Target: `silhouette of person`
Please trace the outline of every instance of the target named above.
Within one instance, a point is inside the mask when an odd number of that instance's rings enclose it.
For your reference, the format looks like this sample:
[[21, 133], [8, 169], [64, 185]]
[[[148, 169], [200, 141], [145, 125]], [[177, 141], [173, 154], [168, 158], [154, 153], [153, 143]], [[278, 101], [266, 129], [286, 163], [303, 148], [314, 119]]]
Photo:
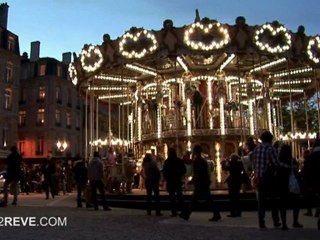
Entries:
[[86, 186], [88, 179], [87, 173], [87, 169], [85, 164], [85, 160], [80, 158], [80, 156], [78, 156], [78, 160], [75, 163], [73, 168], [74, 178], [76, 183], [77, 189], [77, 206], [78, 208], [82, 208], [82, 195]]
[[201, 95], [200, 91], [196, 89], [197, 88], [193, 86], [193, 101], [195, 112], [195, 124], [196, 128], [201, 128], [202, 126], [202, 118], [200, 114], [201, 114], [201, 109], [203, 101], [202, 95]]
[[3, 187], [3, 198], [1, 202], [1, 206], [3, 207], [7, 206], [8, 198], [8, 186], [10, 185], [13, 190], [13, 194], [14, 196], [13, 200], [12, 205], [17, 205], [18, 191], [18, 183], [21, 177], [21, 166], [22, 158], [20, 154], [19, 154], [16, 146], [15, 145], [11, 147], [11, 153], [7, 156], [6, 160], [7, 170], [5, 178], [6, 180]]
[[210, 182], [209, 167], [207, 161], [201, 156], [202, 150], [201, 145], [195, 145], [193, 149], [193, 155], [194, 159], [193, 164], [193, 170], [192, 181], [194, 188], [192, 198], [190, 205], [185, 207], [179, 216], [184, 219], [188, 220], [195, 206], [200, 199], [204, 199], [211, 209], [213, 213], [213, 217], [208, 220], [211, 221], [220, 221], [221, 217], [220, 213], [213, 200], [210, 191]]
[[239, 156], [236, 154], [232, 154], [225, 169], [225, 170], [229, 171], [229, 175], [227, 179], [226, 180], [227, 186], [228, 184], [228, 189], [230, 201], [230, 213], [227, 217], [240, 217], [241, 215], [240, 202], [240, 193], [242, 181], [242, 175], [244, 172], [244, 168]]
[[160, 175], [160, 171], [157, 165], [157, 163], [153, 157], [150, 153], [147, 153], [144, 158], [142, 163], [143, 173], [145, 181], [145, 185], [147, 194], [147, 215], [151, 215], [152, 208], [151, 204], [152, 200], [152, 193], [154, 196], [155, 206], [156, 216], [162, 216], [160, 209], [159, 188]]
[[178, 207], [177, 206], [177, 199], [179, 203], [179, 206], [183, 206], [183, 195], [182, 191], [183, 177], [184, 176], [186, 172], [186, 168], [184, 164], [181, 159], [177, 157], [176, 149], [172, 148], [168, 148], [168, 158], [165, 160], [163, 168], [163, 175], [167, 183], [167, 191], [168, 191], [171, 204], [171, 216], [175, 217], [177, 214]]
[[105, 195], [104, 184], [103, 179], [104, 181], [104, 168], [103, 163], [98, 152], [96, 150], [93, 154], [93, 159], [89, 162], [88, 167], [88, 178], [90, 182], [90, 186], [92, 195], [92, 201], [94, 206], [94, 210], [98, 210], [97, 193], [97, 188], [99, 191], [101, 196], [103, 208], [105, 211], [112, 210], [107, 206], [107, 201]]

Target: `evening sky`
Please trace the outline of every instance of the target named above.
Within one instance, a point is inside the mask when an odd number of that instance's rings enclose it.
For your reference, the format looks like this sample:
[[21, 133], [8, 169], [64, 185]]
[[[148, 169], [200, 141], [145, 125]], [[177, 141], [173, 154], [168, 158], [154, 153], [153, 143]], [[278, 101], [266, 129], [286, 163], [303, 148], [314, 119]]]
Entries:
[[79, 54], [84, 44], [101, 44], [103, 34], [108, 33], [114, 39], [121, 36], [133, 26], [148, 29], [160, 30], [165, 19], [172, 19], [176, 28], [193, 23], [195, 16], [195, 9], [199, 10], [201, 18], [206, 17], [217, 20], [222, 23], [233, 25], [237, 16], [244, 16], [249, 25], [259, 25], [276, 20], [295, 33], [299, 25], [304, 25], [306, 29], [306, 34], [312, 36], [320, 34], [320, 27], [319, 0], [119, 0], [115, 1], [105, 0], [6, 0], [9, 7], [8, 29], [19, 36], [20, 53], [26, 52], [30, 55], [30, 42], [35, 41], [41, 41], [40, 57], [51, 57], [61, 60], [63, 52], [74, 52]]

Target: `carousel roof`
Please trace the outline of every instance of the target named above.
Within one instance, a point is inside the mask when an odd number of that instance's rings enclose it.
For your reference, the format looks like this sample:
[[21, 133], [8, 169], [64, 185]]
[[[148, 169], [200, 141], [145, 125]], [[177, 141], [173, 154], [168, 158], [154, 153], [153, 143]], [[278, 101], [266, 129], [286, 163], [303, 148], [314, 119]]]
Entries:
[[238, 86], [240, 93], [254, 92], [255, 96], [261, 97], [263, 91], [269, 91], [272, 97], [284, 99], [288, 99], [289, 93], [293, 96], [299, 96], [305, 92], [310, 94], [315, 91], [320, 61], [320, 36], [306, 36], [304, 26], [299, 26], [297, 32], [293, 32], [277, 21], [269, 22], [262, 25], [251, 26], [247, 24], [244, 17], [238, 17], [234, 25], [225, 24], [208, 18], [180, 27], [174, 27], [172, 20], [165, 20], [161, 30], [148, 30], [141, 28], [133, 27], [119, 38], [111, 40], [109, 35], [105, 34], [101, 45], [85, 44], [79, 56], [74, 53], [74, 62], [70, 64], [69, 71], [71, 79], [80, 91], [87, 89], [91, 91], [102, 100], [109, 100], [115, 103], [124, 103], [133, 99], [137, 86], [142, 85], [142, 94], [155, 96], [159, 90], [157, 86], [160, 81], [163, 92], [168, 85], [183, 81], [182, 75], [190, 73], [193, 81], [210, 79], [214, 81], [225, 80]]

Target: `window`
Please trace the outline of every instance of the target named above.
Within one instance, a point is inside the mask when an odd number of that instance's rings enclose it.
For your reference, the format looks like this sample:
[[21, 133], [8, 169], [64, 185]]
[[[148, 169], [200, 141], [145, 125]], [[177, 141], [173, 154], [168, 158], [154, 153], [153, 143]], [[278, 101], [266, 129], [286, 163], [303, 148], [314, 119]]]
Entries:
[[42, 102], [45, 100], [46, 90], [47, 89], [43, 86], [41, 86], [40, 85], [39, 90], [38, 100]]
[[57, 76], [61, 77], [62, 75], [62, 68], [59, 64], [57, 67]]
[[23, 87], [21, 87], [20, 90], [20, 97], [19, 104], [22, 105], [26, 103], [26, 98], [25, 91]]
[[45, 64], [41, 64], [40, 67], [39, 75], [41, 76], [45, 76], [46, 70], [46, 65]]
[[81, 107], [81, 102], [80, 97], [77, 96], [77, 109], [80, 109]]
[[5, 90], [5, 96], [4, 107], [6, 110], [10, 110], [12, 105], [12, 93], [10, 89], [6, 89], [8, 90]]
[[8, 62], [6, 68], [6, 83], [9, 83], [13, 81], [13, 64], [12, 62]]
[[2, 145], [5, 149], [7, 146], [7, 142], [8, 132], [8, 128], [3, 128], [2, 133]]
[[80, 117], [78, 113], [77, 116], [75, 120], [76, 122], [76, 129], [79, 130], [80, 130]]
[[41, 136], [37, 138], [36, 145], [36, 155], [43, 155], [44, 149], [44, 138], [45, 137]]
[[24, 156], [25, 141], [25, 137], [20, 137], [18, 143], [18, 148], [22, 156], [23, 154]]
[[67, 102], [67, 104], [70, 108], [72, 105], [72, 96], [71, 91], [72, 90], [68, 89]]
[[19, 126], [25, 126], [26, 120], [26, 111], [19, 111]]
[[59, 109], [56, 109], [55, 116], [55, 121], [57, 126], [60, 126], [61, 124], [61, 113]]
[[67, 122], [66, 120], [66, 125], [69, 129], [71, 126], [71, 114], [72, 113], [68, 112], [66, 114]]
[[37, 114], [37, 125], [44, 125], [45, 119], [44, 120], [45, 113], [45, 109], [43, 108], [39, 108]]
[[55, 94], [57, 103], [61, 103], [60, 104], [62, 103], [61, 98], [61, 90], [60, 86], [57, 86], [56, 89], [56, 93]]
[[9, 37], [8, 40], [8, 50], [10, 51], [14, 51], [15, 49], [15, 42], [13, 37]]

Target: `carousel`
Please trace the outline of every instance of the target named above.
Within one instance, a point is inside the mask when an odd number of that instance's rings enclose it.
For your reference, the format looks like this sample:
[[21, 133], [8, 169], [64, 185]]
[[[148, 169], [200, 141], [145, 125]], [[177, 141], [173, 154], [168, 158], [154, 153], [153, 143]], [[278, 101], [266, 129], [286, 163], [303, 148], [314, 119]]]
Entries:
[[[318, 100], [320, 48], [320, 36], [306, 36], [304, 26], [299, 26], [297, 32], [291, 31], [278, 21], [268, 22], [262, 25], [249, 26], [243, 16], [237, 17], [233, 25], [223, 23], [207, 18], [200, 19], [198, 15], [193, 23], [179, 27], [174, 26], [173, 20], [165, 20], [161, 30], [147, 30], [143, 28], [133, 27], [113, 41], [108, 34], [104, 34], [101, 45], [85, 44], [80, 54], [74, 54], [74, 60], [69, 67], [70, 78], [86, 101], [85, 127], [86, 158], [90, 155], [94, 149], [105, 146], [120, 145], [133, 150], [135, 156], [140, 157], [152, 147], [165, 156], [168, 147], [175, 146], [180, 156], [192, 148], [193, 144], [201, 144], [207, 157], [216, 163], [216, 180], [221, 183], [221, 172], [220, 161], [236, 151], [248, 137], [258, 138], [261, 132], [266, 129], [272, 132], [276, 139], [291, 141], [295, 155], [301, 154], [302, 148], [297, 139], [304, 139], [309, 142], [318, 134], [306, 124], [305, 129], [296, 129], [292, 102], [298, 99], [305, 99], [314, 95]], [[98, 113], [101, 106], [108, 108], [107, 131], [103, 140], [96, 129], [99, 123]], [[286, 105], [289, 110], [290, 116], [289, 120], [283, 117], [283, 110]], [[289, 131], [284, 131], [284, 123], [291, 126]], [[319, 106], [317, 106], [318, 116], [319, 121]]]

